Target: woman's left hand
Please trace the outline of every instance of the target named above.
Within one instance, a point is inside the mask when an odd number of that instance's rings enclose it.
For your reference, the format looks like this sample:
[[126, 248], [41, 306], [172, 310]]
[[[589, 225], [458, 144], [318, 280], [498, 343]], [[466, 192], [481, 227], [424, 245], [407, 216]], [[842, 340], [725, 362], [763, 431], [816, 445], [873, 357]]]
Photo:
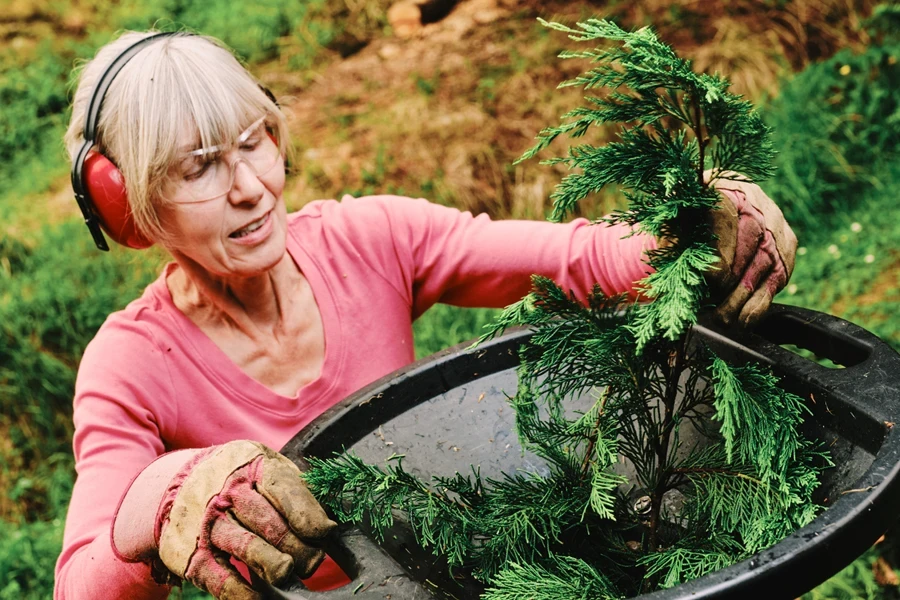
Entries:
[[[717, 179], [712, 183], [722, 198], [718, 209], [711, 213], [713, 231], [718, 238], [716, 245], [720, 260], [713, 271], [706, 273], [715, 297], [724, 298], [715, 311], [724, 322], [729, 325], [736, 320], [744, 325], [751, 325], [763, 315], [770, 305], [775, 294], [786, 285], [793, 271], [797, 247], [797, 238], [785, 220], [782, 212], [758, 185], [744, 181], [728, 179]], [[730, 172], [728, 176], [740, 177]]]

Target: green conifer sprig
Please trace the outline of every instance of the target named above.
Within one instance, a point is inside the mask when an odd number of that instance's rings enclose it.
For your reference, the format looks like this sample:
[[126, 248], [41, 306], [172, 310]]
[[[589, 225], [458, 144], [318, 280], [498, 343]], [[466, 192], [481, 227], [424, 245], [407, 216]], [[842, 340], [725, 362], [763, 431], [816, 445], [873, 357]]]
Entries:
[[592, 19], [578, 24], [579, 30], [555, 23], [543, 23], [581, 42], [603, 39], [622, 41], [621, 47], [561, 53], [560, 57], [588, 59], [598, 65], [585, 74], [559, 85], [613, 90], [607, 97], [588, 97], [589, 106], [577, 108], [562, 117], [573, 121], [542, 130], [535, 145], [518, 160], [530, 159], [561, 135], [582, 137], [590, 127], [611, 123], [626, 123], [619, 135], [621, 140], [598, 148], [584, 144], [570, 148], [567, 156], [543, 161], [548, 164], [562, 163], [579, 171], [566, 176], [551, 196], [554, 204], [552, 220], [562, 220], [578, 202], [614, 182], [625, 190], [630, 203], [628, 211], [613, 214], [607, 221], [628, 223], [649, 234], [672, 241], [674, 245], [652, 254], [650, 263], [656, 271], [643, 284], [644, 295], [655, 300], [640, 310], [631, 325], [637, 337], [639, 351], [657, 334], [674, 341], [694, 322], [702, 301], [707, 297], [703, 276], [717, 261], [710, 230], [697, 215], [715, 208], [719, 197], [709, 186], [710, 179], [734, 177], [737, 171], [750, 180], [763, 180], [772, 174], [770, 132], [750, 103], [727, 91], [730, 83], [720, 76], [694, 73], [690, 61], [680, 58], [648, 28], [628, 33], [609, 21]]
[[769, 373], [764, 373], [754, 364], [734, 368], [717, 356], [711, 363], [710, 374], [716, 397], [715, 405], [716, 413], [712, 418], [722, 422], [720, 432], [723, 437], [728, 463], [736, 453], [738, 461], [755, 465], [763, 481], [776, 483], [782, 487], [787, 486], [786, 473], [804, 443], [798, 429], [802, 421], [802, 413], [811, 414], [800, 398], [777, 387], [777, 379]]
[[[311, 468], [305, 475], [308, 484], [317, 494], [322, 503], [332, 508], [339, 521], [358, 523], [369, 521], [376, 537], [383, 542], [385, 532], [395, 523], [394, 510], [402, 510], [423, 546], [438, 548], [451, 566], [464, 564], [473, 551], [473, 525], [470, 509], [481, 502], [481, 481], [476, 472], [474, 481], [459, 475], [453, 478], [436, 478], [434, 490], [403, 469], [401, 454], [388, 460], [393, 462], [384, 469], [366, 463], [352, 453], [346, 453], [333, 459], [310, 458]], [[342, 502], [348, 495], [356, 499], [351, 503]]]
[[562, 134], [582, 138], [592, 126], [621, 123], [620, 140], [598, 148], [585, 144], [572, 147], [566, 157], [544, 161], [563, 163], [578, 171], [564, 178], [553, 194], [555, 219], [561, 219], [578, 201], [611, 183], [624, 188], [629, 207], [600, 221], [626, 224], [662, 239], [661, 247], [648, 255], [654, 272], [642, 282], [643, 303], [605, 296], [597, 286], [584, 302], [547, 278], [534, 276], [532, 292], [506, 309], [482, 341], [516, 324], [531, 327], [532, 335], [521, 348], [517, 394], [510, 399], [520, 444], [545, 462], [547, 474], [513, 473], [493, 481], [474, 474], [422, 482], [404, 471], [399, 457], [385, 469], [370, 466], [351, 455], [317, 461], [306, 477], [314, 494], [342, 520], [368, 521], [378, 536], [394, 523], [394, 511], [401, 511], [420, 543], [490, 585], [484, 597], [491, 600], [560, 600], [621, 598], [674, 585], [739, 561], [773, 544], [815, 517], [818, 507], [810, 500], [828, 456], [798, 433], [805, 410], [801, 399], [780, 389], [771, 373], [754, 365], [732, 366], [693, 338], [691, 329], [701, 308], [711, 303], [704, 274], [718, 261], [709, 218], [720, 198], [709, 184], [712, 178], [762, 179], [771, 173], [768, 131], [750, 104], [729, 93], [725, 78], [695, 73], [648, 29], [628, 33], [607, 21], [591, 20], [572, 28], [545, 23], [579, 41], [609, 39], [621, 42], [621, 47], [564, 53], [563, 57], [587, 58], [596, 65], [590, 72], [561, 85], [613, 89], [565, 115], [569, 122], [540, 132], [536, 145], [519, 160], [532, 157]]
[[558, 600], [562, 598], [577, 598], [587, 600], [616, 600], [621, 597], [612, 582], [595, 568], [583, 560], [562, 556], [541, 563], [525, 564], [512, 563], [508, 570], [499, 575], [483, 597], [486, 600], [519, 600], [523, 598], [534, 600]]
[[691, 580], [731, 565], [741, 556], [743, 548], [730, 536], [714, 536], [710, 538], [687, 538], [662, 551], [645, 555], [638, 560], [638, 564], [645, 568], [647, 579], [658, 579], [658, 586], [664, 589], [674, 587], [682, 582]]
[[712, 532], [729, 535], [743, 543], [743, 555], [752, 554], [778, 541], [794, 530], [810, 522], [818, 511], [809, 499], [818, 482], [823, 456], [815, 450], [809, 442], [803, 442], [802, 459], [793, 464], [780, 483], [763, 480], [765, 476], [755, 465], [729, 460], [723, 444], [714, 445], [693, 454], [673, 468], [673, 472], [690, 482], [691, 492], [680, 518], [682, 527], [698, 534]]
[[489, 479], [483, 482], [476, 470], [473, 477], [433, 477], [430, 487], [402, 469], [402, 455], [389, 459], [395, 463], [385, 468], [367, 464], [351, 453], [329, 459], [309, 458], [311, 469], [303, 475], [321, 503], [331, 508], [340, 522], [369, 523], [376, 539], [383, 541], [385, 533], [395, 524], [395, 511], [399, 511], [421, 545], [444, 557], [451, 567], [468, 566], [481, 580], [488, 581], [512, 563], [530, 564], [553, 554], [553, 548], [562, 544], [562, 535], [582, 523], [587, 508], [600, 507], [600, 519], [612, 517], [613, 491], [622, 480], [613, 474], [601, 472], [592, 477], [567, 477], [558, 473], [554, 476], [542, 477], [528, 473], [505, 475], [500, 480]]

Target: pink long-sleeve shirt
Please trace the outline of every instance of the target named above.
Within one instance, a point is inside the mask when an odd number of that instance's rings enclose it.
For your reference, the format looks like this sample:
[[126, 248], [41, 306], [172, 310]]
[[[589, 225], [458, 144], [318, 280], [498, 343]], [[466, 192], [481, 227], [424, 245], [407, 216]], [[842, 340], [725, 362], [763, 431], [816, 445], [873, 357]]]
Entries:
[[278, 449], [326, 409], [363, 386], [413, 361], [412, 321], [437, 302], [473, 307], [502, 307], [521, 298], [530, 289], [530, 274], [546, 275], [582, 297], [597, 282], [606, 294], [628, 292], [649, 270], [644, 252], [656, 243], [644, 235], [622, 239], [628, 230], [622, 227], [591, 226], [584, 218], [565, 224], [530, 221], [495, 221], [420, 200], [388, 196], [363, 198], [313, 202], [290, 216], [287, 250], [309, 282], [320, 310], [325, 336], [325, 357], [320, 376], [289, 397], [277, 394], [243, 372], [200, 329], [175, 307], [165, 281], [171, 265], [134, 302], [109, 317], [86, 349], [77, 376], [74, 404], [76, 482], [67, 517], [63, 549], [56, 568], [55, 599], [165, 598], [169, 590], [152, 582], [147, 565], [123, 562], [114, 555], [110, 541], [110, 526], [119, 501], [137, 473], [162, 453], [176, 449], [205, 447], [239, 439], [252, 439]]

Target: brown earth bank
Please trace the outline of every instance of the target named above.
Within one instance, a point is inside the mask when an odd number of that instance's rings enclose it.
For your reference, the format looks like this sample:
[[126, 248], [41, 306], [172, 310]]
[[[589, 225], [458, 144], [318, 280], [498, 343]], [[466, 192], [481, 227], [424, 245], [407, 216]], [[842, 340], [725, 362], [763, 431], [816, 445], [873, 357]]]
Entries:
[[[803, 1], [779, 3], [744, 0], [729, 2], [669, 1], [627, 2], [545, 2], [506, 0], [462, 0], [440, 21], [422, 25], [403, 12], [392, 33], [358, 41], [356, 52], [345, 57], [335, 50], [329, 63], [312, 78], [285, 69], [282, 60], [260, 66], [260, 77], [280, 95], [289, 114], [296, 147], [295, 177], [287, 195], [293, 207], [315, 198], [388, 192], [416, 195], [499, 217], [543, 218], [549, 194], [564, 172], [564, 167], [543, 167], [534, 162], [512, 165], [542, 128], [557, 124], [562, 115], [582, 102], [580, 89], [555, 90], [558, 84], [590, 67], [586, 61], [557, 59], [560, 50], [577, 48], [579, 44], [538, 24], [537, 17], [569, 24], [594, 16], [615, 19], [627, 27], [650, 25], [699, 70], [724, 74], [733, 82], [733, 90], [759, 102], [777, 91], [779, 79], [844, 47], [859, 47], [868, 41], [861, 24], [875, 3], [867, 1]], [[593, 214], [607, 210], [616, 199], [608, 195], [586, 210]], [[569, 142], [561, 141], [544, 156], [558, 155]], [[403, 0], [390, 11], [416, 4], [416, 0]], [[596, 133], [607, 140], [613, 132]]]

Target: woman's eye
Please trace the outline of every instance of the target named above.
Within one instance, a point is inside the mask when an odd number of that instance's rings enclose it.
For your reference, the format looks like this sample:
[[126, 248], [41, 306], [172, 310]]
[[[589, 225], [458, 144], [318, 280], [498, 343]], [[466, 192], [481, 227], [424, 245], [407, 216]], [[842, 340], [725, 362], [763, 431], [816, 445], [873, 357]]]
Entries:
[[187, 181], [193, 181], [202, 177], [206, 172], [210, 166], [210, 162], [204, 161], [199, 164], [193, 166], [184, 171], [183, 175], [183, 179]]
[[248, 150], [253, 151], [260, 144], [261, 140], [261, 136], [259, 134], [255, 134], [248, 139], [242, 142], [239, 146], [240, 150]]

